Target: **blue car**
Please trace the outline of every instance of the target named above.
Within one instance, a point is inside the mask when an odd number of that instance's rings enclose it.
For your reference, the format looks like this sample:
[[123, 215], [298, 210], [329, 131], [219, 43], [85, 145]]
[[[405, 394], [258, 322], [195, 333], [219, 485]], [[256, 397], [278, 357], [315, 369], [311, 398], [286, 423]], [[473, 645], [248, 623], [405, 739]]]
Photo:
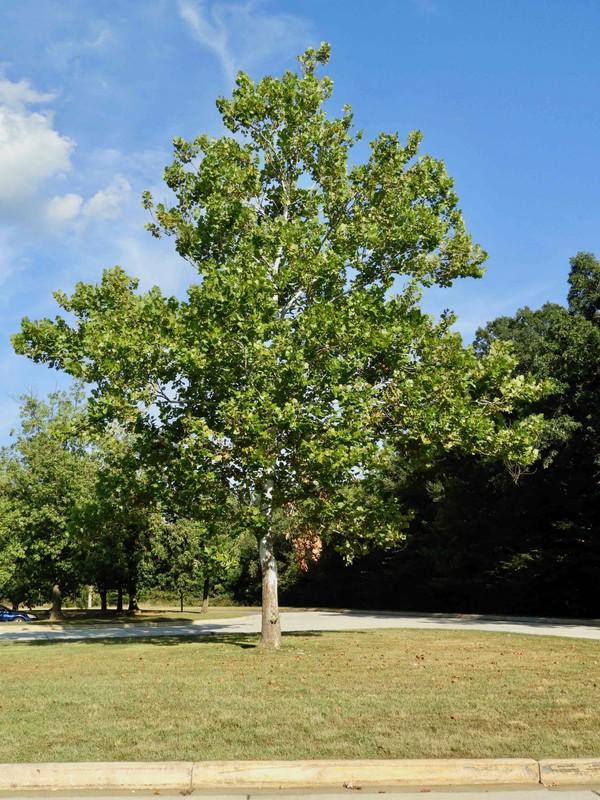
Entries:
[[23, 611], [13, 611], [0, 603], [0, 622], [10, 622], [14, 621], [25, 622], [29, 622], [38, 618], [34, 615]]

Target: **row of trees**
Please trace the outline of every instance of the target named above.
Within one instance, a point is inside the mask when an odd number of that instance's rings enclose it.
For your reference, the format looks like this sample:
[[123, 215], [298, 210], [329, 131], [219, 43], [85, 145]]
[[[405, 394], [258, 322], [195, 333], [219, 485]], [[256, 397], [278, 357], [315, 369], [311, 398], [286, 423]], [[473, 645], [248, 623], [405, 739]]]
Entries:
[[215, 139], [202, 135], [192, 142], [175, 139], [175, 161], [164, 174], [175, 203], [170, 207], [144, 196], [144, 204], [153, 214], [152, 235], [174, 237], [177, 251], [199, 274], [183, 299], [163, 296], [157, 288], [143, 294], [121, 268], [108, 269], [99, 285], [78, 284], [70, 297], [59, 291], [55, 296], [67, 316], [33, 322], [25, 318], [13, 344], [18, 352], [67, 372], [89, 386], [88, 420], [100, 430], [118, 428], [126, 445], [115, 479], [108, 470], [107, 489], [96, 509], [100, 521], [115, 501], [114, 518], [136, 529], [138, 510], [156, 502], [165, 521], [191, 520], [221, 552], [220, 536], [250, 533], [257, 541], [262, 580], [263, 644], [279, 647], [276, 540], [288, 542], [302, 562], [319, 553], [325, 543], [348, 561], [372, 549], [395, 548], [405, 541], [414, 511], [392, 475], [410, 476], [433, 469], [443, 454], [473, 453], [483, 463], [499, 459], [519, 471], [536, 460], [544, 420], [533, 404], [549, 389], [549, 383], [519, 370], [513, 346], [498, 335], [478, 350], [464, 348], [448, 314], [436, 322], [418, 307], [423, 286], [450, 286], [456, 278], [482, 276], [485, 254], [467, 234], [452, 183], [442, 161], [419, 153], [421, 135], [415, 131], [403, 144], [397, 135], [382, 134], [372, 142], [365, 163], [352, 160], [360, 139], [349, 108], [331, 119], [324, 109], [333, 89], [331, 80], [316, 73], [330, 58], [327, 44], [300, 57], [300, 71], [255, 82], [240, 72], [232, 98], [217, 100], [226, 134]]
[[106, 610], [108, 592], [117, 593], [117, 610], [123, 610], [123, 593], [128, 593], [128, 611], [137, 611], [138, 586], [183, 597], [197, 594], [200, 581], [207, 599], [210, 581], [227, 566], [228, 547], [218, 547], [218, 537], [209, 537], [199, 522], [175, 517], [162, 509], [150, 475], [141, 465], [131, 439], [116, 427], [99, 434], [90, 427], [82, 394], [76, 390], [70, 393], [54, 393], [46, 402], [31, 396], [22, 397], [21, 426], [12, 445], [0, 453], [0, 593], [16, 607], [21, 603], [32, 604], [52, 598], [52, 618], [60, 618], [63, 595], [77, 596], [83, 587], [93, 586], [100, 596], [102, 610]]

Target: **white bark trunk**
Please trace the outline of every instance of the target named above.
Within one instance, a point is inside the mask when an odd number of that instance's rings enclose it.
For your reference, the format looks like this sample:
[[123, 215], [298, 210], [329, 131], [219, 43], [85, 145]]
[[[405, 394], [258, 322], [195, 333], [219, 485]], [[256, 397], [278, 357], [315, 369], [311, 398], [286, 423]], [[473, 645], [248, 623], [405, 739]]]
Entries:
[[281, 630], [278, 603], [278, 589], [277, 564], [274, 553], [272, 536], [269, 530], [259, 541], [259, 553], [262, 575], [262, 616], [261, 645], [268, 649], [278, 649], [281, 645]]
[[49, 617], [50, 621], [61, 621], [64, 617], [62, 610], [62, 598], [61, 589], [59, 584], [54, 584], [52, 591], [52, 605]]

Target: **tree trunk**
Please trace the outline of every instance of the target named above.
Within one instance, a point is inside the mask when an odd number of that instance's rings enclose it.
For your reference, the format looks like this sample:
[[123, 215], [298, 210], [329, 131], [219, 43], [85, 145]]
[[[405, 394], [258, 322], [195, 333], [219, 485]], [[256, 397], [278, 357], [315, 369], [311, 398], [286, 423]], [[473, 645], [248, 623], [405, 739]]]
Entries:
[[88, 610], [92, 609], [93, 607], [93, 587], [89, 585], [88, 590], [88, 601], [87, 606]]
[[136, 614], [141, 613], [139, 606], [137, 602], [137, 598], [135, 594], [129, 595], [129, 600], [128, 609], [127, 613], [132, 614]]
[[119, 587], [117, 591], [117, 613], [122, 613], [123, 611], [123, 591], [121, 587]]
[[128, 614], [136, 614], [141, 613], [138, 605], [137, 598], [137, 587], [135, 584], [131, 583], [128, 588], [129, 601], [128, 610]]
[[202, 604], [201, 613], [208, 613], [209, 602], [210, 580], [210, 576], [206, 576], [204, 581], [203, 588], [203, 599]]
[[269, 530], [259, 541], [259, 553], [262, 575], [262, 615], [261, 646], [267, 649], [278, 649], [281, 645], [281, 630], [278, 603], [277, 572], [277, 564], [274, 553], [272, 535]]
[[183, 612], [184, 610], [184, 597], [183, 592], [180, 592], [180, 611]]
[[13, 613], [14, 612], [17, 612], [19, 609], [19, 602], [13, 600], [11, 604]]
[[107, 590], [105, 589], [99, 589], [100, 603], [100, 608], [101, 612], [106, 612], [107, 610]]
[[50, 612], [49, 619], [52, 621], [60, 621], [64, 619], [64, 616], [62, 610], [62, 596], [60, 586], [55, 584], [52, 590], [52, 606]]

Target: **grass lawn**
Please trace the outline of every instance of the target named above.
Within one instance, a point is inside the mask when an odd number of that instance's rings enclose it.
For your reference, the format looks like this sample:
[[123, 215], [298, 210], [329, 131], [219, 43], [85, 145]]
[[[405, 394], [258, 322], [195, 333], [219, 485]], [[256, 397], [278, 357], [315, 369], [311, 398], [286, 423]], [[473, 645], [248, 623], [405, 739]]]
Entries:
[[1, 692], [0, 739], [5, 742], [4, 761], [138, 760], [461, 757], [534, 757], [599, 756], [600, 644], [595, 641], [476, 632], [399, 630], [285, 636], [281, 652], [261, 651], [257, 637], [158, 638], [141, 642], [3, 643], [0, 647]]

